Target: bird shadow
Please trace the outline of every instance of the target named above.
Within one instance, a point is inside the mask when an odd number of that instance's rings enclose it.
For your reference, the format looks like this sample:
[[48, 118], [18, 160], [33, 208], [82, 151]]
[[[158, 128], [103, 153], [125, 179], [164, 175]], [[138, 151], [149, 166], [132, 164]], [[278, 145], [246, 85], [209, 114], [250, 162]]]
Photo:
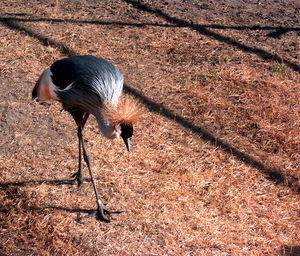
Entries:
[[[42, 184], [45, 184], [53, 186], [68, 185], [75, 185], [74, 179], [60, 179], [56, 180], [55, 179], [51, 180], [29, 180], [13, 182], [0, 182], [0, 191], [2, 190], [6, 194], [5, 199], [0, 204], [0, 213], [4, 214], [9, 213], [12, 209], [16, 209], [16, 204], [24, 211], [42, 211], [47, 209], [52, 210], [63, 211], [73, 213], [77, 213], [78, 220], [83, 217], [78, 216], [81, 213], [89, 215], [96, 210], [94, 209], [69, 208], [58, 206], [45, 206], [41, 207], [33, 206], [28, 206], [28, 196], [24, 192], [19, 189], [20, 187], [33, 186], [38, 186]], [[84, 178], [84, 182], [91, 182], [91, 178]], [[95, 180], [101, 179], [101, 177], [96, 177]], [[9, 203], [5, 203], [6, 200]]]
[[[89, 214], [96, 210], [94, 209], [88, 209], [74, 208], [70, 208], [58, 206], [48, 206], [38, 207], [32, 206], [27, 208], [29, 209], [27, 210], [34, 211], [41, 211], [48, 210], [59, 211], [73, 213], [77, 213], [79, 215], [80, 213], [85, 214]], [[79, 216], [78, 217], [79, 219]]]
[[[106, 222], [108, 222], [98, 217], [96, 211], [96, 207], [93, 209], [71, 208], [59, 206], [45, 205], [47, 206], [40, 206], [32, 205], [32, 202], [30, 202], [30, 198], [25, 191], [20, 189], [20, 187], [31, 186], [35, 186], [45, 184], [54, 186], [65, 185], [65, 184], [74, 185], [74, 180], [70, 179], [62, 179], [58, 180], [31, 180], [16, 182], [10, 182], [0, 183], [0, 192], [3, 191], [2, 195], [5, 194], [4, 199], [0, 201], [0, 227], [7, 216], [11, 212], [19, 211], [24, 212], [39, 212], [44, 214], [46, 209], [47, 210], [66, 212], [78, 214], [76, 220], [80, 223], [83, 219], [95, 216], [97, 220]], [[107, 210], [107, 213], [110, 217], [110, 221], [115, 220], [111, 215], [123, 213], [125, 211], [115, 210], [111, 211]], [[89, 182], [92, 180], [89, 178], [84, 178], [84, 182]], [[98, 176], [95, 180], [101, 179]], [[76, 188], [73, 192], [77, 192]]]
[[[6, 188], [10, 186], [20, 187], [29, 186], [35, 186], [43, 184], [55, 186], [64, 185], [74, 185], [76, 184], [74, 179], [62, 179], [54, 180], [56, 179], [50, 180], [44, 179], [42, 180], [28, 180], [24, 181], [8, 182], [0, 182], [0, 188]], [[84, 177], [84, 182], [91, 182], [91, 178], [88, 178]], [[93, 179], [98, 180], [102, 179], [102, 177], [96, 177]]]
[[282, 256], [299, 256], [300, 254], [300, 245], [295, 245], [297, 246], [283, 246], [280, 251], [279, 254]]

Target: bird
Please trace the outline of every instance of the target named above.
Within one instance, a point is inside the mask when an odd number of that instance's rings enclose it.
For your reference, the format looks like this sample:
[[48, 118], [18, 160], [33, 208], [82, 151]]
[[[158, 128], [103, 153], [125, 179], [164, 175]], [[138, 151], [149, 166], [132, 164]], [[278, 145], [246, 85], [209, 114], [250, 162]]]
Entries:
[[32, 91], [32, 98], [40, 102], [46, 102], [50, 100], [54, 100], [59, 101], [62, 105], [63, 109], [69, 112], [73, 118], [77, 126], [78, 145], [78, 170], [73, 176], [72, 184], [78, 183], [78, 191], [82, 188], [83, 184], [82, 163], [82, 154], [88, 168], [96, 198], [97, 205], [97, 209], [80, 219], [94, 216], [101, 221], [110, 222], [110, 215], [114, 213], [121, 213], [121, 211], [110, 211], [101, 201], [97, 190], [90, 163], [90, 159], [86, 149], [83, 134], [84, 127], [89, 116], [94, 115], [98, 124], [101, 133], [108, 139], [122, 138], [128, 151], [130, 151], [130, 139], [133, 134], [133, 124], [140, 120], [141, 114], [141, 105], [131, 98], [122, 94], [124, 82], [123, 75], [113, 64], [102, 58], [90, 55], [80, 55], [61, 59], [56, 61], [41, 74]]

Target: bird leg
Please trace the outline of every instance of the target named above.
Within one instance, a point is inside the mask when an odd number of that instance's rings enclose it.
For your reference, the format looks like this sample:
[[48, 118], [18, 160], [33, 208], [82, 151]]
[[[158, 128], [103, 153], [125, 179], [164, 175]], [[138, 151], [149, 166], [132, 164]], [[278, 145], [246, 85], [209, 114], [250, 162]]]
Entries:
[[92, 172], [90, 164], [89, 157], [85, 148], [84, 141], [83, 137], [82, 130], [80, 130], [80, 138], [83, 151], [83, 156], [88, 168], [92, 182], [94, 190], [96, 197], [97, 206], [98, 206], [97, 210], [92, 212], [89, 214], [80, 218], [80, 220], [86, 218], [94, 216], [96, 216], [99, 220], [107, 222], [111, 222], [111, 220], [106, 217], [105, 214], [109, 214], [107, 215], [113, 214], [117, 214], [122, 212], [120, 211], [109, 211], [101, 201], [99, 196], [98, 193], [95, 182]]
[[84, 113], [80, 118], [75, 118], [77, 117], [73, 116], [78, 126], [78, 133], [77, 131], [79, 146], [79, 157], [78, 155], [79, 162], [78, 166], [78, 171], [71, 176], [76, 179], [73, 180], [73, 184], [77, 183], [76, 182], [76, 180], [78, 184], [78, 188], [73, 191], [81, 190], [82, 186], [83, 188], [83, 184], [84, 178], [82, 172], [82, 157], [81, 148], [82, 146], [81, 141], [81, 137], [83, 137], [83, 129], [87, 120], [89, 116], [89, 114], [88, 113]]
[[81, 220], [87, 218], [96, 216], [97, 219], [101, 221], [103, 221], [109, 223], [115, 219], [109, 219], [104, 215], [107, 214], [109, 215], [114, 214], [119, 214], [123, 212], [124, 211], [109, 211], [106, 207], [106, 206], [102, 204], [101, 207], [98, 206], [97, 210], [94, 210], [92, 211], [87, 215], [80, 217], [79, 220]]
[[83, 184], [84, 178], [82, 172], [82, 166], [81, 161], [82, 163], [81, 150], [81, 141], [80, 137], [82, 133], [82, 128], [80, 127], [78, 127], [78, 132], [79, 156], [78, 155], [79, 162], [78, 167], [78, 171], [71, 176], [76, 179], [73, 180], [73, 184], [75, 184], [77, 180], [78, 186], [78, 188], [74, 190], [81, 190], [82, 186], [83, 188]]

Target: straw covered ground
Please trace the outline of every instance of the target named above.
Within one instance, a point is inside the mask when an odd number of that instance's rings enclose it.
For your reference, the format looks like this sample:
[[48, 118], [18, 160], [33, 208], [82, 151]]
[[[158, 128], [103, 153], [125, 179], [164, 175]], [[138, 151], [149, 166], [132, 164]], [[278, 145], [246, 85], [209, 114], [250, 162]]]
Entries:
[[[0, 98], [0, 255], [287, 255], [300, 255], [300, 190], [299, 175], [300, 129], [300, 73], [300, 2], [295, 0], [245, 1], [162, 1], [135, 0], [85, 1], [8, 0], [0, 2]], [[125, 91], [140, 101], [144, 110], [143, 120], [136, 125], [132, 145], [132, 151], [128, 153], [121, 140], [109, 141], [100, 134], [94, 118], [89, 118], [85, 131], [85, 137], [99, 193], [109, 209], [125, 211], [108, 225], [93, 218], [77, 220], [96, 207], [92, 184], [88, 180], [81, 191], [73, 192], [75, 186], [64, 184], [78, 168], [78, 148], [75, 122], [57, 101], [42, 105], [31, 100], [31, 91], [41, 72], [56, 60], [69, 56], [90, 54], [103, 57], [116, 65], [123, 74], [127, 85]], [[88, 171], [84, 164], [84, 174], [88, 179]]]

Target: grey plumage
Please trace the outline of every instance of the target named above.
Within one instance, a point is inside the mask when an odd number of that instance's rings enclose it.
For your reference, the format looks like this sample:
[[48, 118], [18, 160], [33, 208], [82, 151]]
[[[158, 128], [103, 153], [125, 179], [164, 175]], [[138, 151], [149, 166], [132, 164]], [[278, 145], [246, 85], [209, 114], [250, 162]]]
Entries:
[[[53, 82], [57, 82], [56, 86], [59, 88], [55, 91], [64, 108], [70, 112], [80, 109], [86, 112], [93, 114], [96, 118], [99, 126], [104, 135], [107, 136], [106, 132], [109, 125], [102, 115], [100, 110], [104, 102], [108, 102], [116, 107], [120, 96], [122, 92], [124, 79], [121, 73], [110, 63], [100, 58], [97, 58], [93, 56], [79, 56], [63, 60], [52, 65], [50, 69]], [[55, 76], [59, 76], [62, 71], [65, 73], [72, 73], [73, 82], [66, 86]], [[59, 73], [54, 73], [57, 69], [61, 69]], [[68, 63], [72, 60], [71, 65]]]

